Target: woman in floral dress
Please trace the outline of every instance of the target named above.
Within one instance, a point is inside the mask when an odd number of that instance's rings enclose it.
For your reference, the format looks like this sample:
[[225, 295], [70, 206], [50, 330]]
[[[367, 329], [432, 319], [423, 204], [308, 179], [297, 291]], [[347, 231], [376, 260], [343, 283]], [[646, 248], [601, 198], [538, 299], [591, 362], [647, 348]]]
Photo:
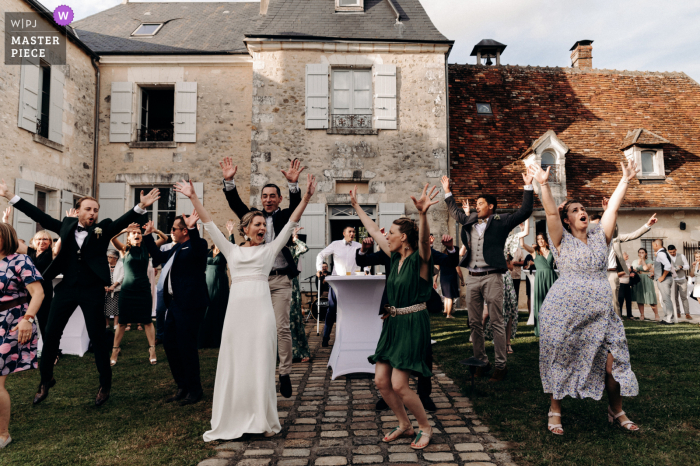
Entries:
[[638, 430], [638, 426], [628, 419], [622, 409], [622, 396], [635, 396], [639, 393], [637, 380], [631, 369], [629, 352], [622, 320], [614, 311], [611, 291], [606, 273], [609, 249], [617, 218], [617, 213], [631, 180], [635, 179], [637, 168], [633, 160], [627, 166], [622, 165], [623, 176], [609, 201], [608, 207], [599, 223], [588, 230], [589, 218], [585, 209], [579, 202], [569, 200], [558, 210], [548, 185], [549, 169], [545, 172], [535, 163], [529, 169], [541, 186], [540, 200], [545, 210], [551, 251], [558, 265], [560, 277], [550, 289], [540, 310], [540, 372], [544, 391], [552, 397], [547, 427], [554, 435], [563, 435], [561, 401], [564, 397], [601, 399], [604, 387], [608, 395], [608, 420], [630, 431]]
[[[298, 276], [292, 280], [293, 289], [292, 292], [292, 299], [290, 309], [290, 327], [292, 336], [293, 348], [293, 362], [308, 362], [310, 358], [310, 354], [308, 342], [304, 326], [301, 308], [301, 295]], [[298, 265], [299, 257], [308, 251], [307, 245], [299, 239], [298, 232], [304, 227], [296, 227], [293, 233], [293, 245], [289, 247], [296, 265]]]

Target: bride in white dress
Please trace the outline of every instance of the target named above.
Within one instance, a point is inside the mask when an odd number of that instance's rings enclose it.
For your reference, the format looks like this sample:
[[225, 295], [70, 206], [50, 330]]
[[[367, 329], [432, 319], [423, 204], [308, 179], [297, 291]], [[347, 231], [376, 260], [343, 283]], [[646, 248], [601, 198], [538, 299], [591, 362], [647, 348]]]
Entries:
[[314, 176], [308, 175], [308, 184], [301, 202], [291, 215], [290, 220], [271, 244], [264, 244], [266, 225], [265, 219], [259, 211], [248, 212], [241, 220], [241, 228], [248, 239], [243, 247], [229, 242], [214, 223], [210, 215], [196, 196], [191, 182], [184, 181], [175, 185], [175, 190], [190, 198], [204, 226], [227, 261], [231, 277], [231, 287], [222, 336], [216, 375], [213, 401], [211, 427], [203, 436], [205, 441], [237, 439], [247, 433], [273, 435], [281, 431], [277, 408], [275, 373], [277, 350], [277, 338], [276, 323], [268, 282], [269, 273], [276, 258], [289, 239], [316, 188]]

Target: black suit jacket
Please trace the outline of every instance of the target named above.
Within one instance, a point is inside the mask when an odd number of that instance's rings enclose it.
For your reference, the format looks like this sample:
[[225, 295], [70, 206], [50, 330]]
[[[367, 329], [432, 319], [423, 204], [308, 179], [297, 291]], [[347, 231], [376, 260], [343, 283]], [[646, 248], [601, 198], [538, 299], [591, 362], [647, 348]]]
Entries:
[[[105, 286], [109, 286], [111, 282], [106, 252], [112, 238], [130, 224], [137, 221], [142, 216], [132, 209], [114, 221], [108, 218], [98, 222], [88, 229], [88, 234], [83, 243], [81, 250], [82, 258]], [[78, 218], [67, 217], [62, 220], [57, 220], [21, 198], [13, 207], [25, 214], [35, 221], [41, 224], [43, 228], [58, 234], [63, 244], [74, 238], [75, 230], [78, 224]], [[51, 280], [66, 271], [66, 255], [63, 251], [67, 248], [63, 248], [49, 266], [43, 275], [45, 280]], [[98, 234], [94, 231], [98, 228], [103, 230]]]
[[[496, 213], [489, 218], [484, 235], [484, 259], [489, 266], [499, 269], [508, 270], [503, 252], [507, 237], [515, 227], [529, 218], [533, 210], [534, 191], [530, 190], [524, 190], [522, 205], [515, 213]], [[463, 226], [461, 233], [462, 242], [467, 247], [467, 252], [459, 265], [467, 269], [471, 251], [471, 227], [477, 223], [478, 217], [476, 211], [467, 216], [454, 200], [454, 195], [445, 199], [449, 211], [452, 217]]]
[[[288, 208], [284, 209], [279, 209], [272, 214], [274, 232], [276, 237], [288, 222], [293, 211], [297, 208], [301, 201], [301, 189], [295, 193], [290, 191], [289, 196], [290, 204]], [[230, 207], [240, 219], [249, 212], [254, 211], [260, 211], [256, 208], [249, 208], [241, 199], [236, 188], [228, 191], [224, 189], [225, 196]], [[282, 253], [288, 265], [283, 272], [291, 279], [299, 275], [299, 271], [296, 265], [292, 255], [288, 248], [283, 248]], [[292, 245], [291, 236], [286, 246]]]
[[208, 252], [208, 244], [206, 240], [202, 239], [197, 228], [189, 229], [190, 240], [177, 245], [167, 251], [161, 251], [156, 245], [152, 235], [144, 235], [143, 241], [153, 261], [154, 267], [160, 264], [165, 264], [173, 254], [177, 253], [169, 273], [173, 291], [173, 302], [177, 302], [177, 309], [181, 311], [189, 311], [200, 310], [209, 305], [209, 299], [205, 276]]

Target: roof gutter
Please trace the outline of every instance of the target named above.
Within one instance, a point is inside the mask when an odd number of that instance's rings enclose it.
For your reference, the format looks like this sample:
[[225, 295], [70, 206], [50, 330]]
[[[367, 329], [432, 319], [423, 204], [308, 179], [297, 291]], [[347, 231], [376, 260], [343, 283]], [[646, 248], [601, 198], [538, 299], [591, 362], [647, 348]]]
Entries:
[[95, 94], [94, 117], [94, 137], [92, 181], [92, 193], [93, 197], [97, 197], [97, 185], [98, 187], [97, 178], [98, 162], [99, 140], [99, 122], [100, 100], [100, 71], [95, 58], [91, 58], [91, 63], [95, 71]]

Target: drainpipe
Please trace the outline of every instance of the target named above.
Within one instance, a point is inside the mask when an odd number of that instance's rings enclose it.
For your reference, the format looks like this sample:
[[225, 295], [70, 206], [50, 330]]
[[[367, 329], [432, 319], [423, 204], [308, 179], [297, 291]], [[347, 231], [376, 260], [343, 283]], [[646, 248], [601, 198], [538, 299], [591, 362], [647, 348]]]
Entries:
[[97, 180], [98, 158], [99, 136], [99, 120], [100, 98], [100, 71], [95, 60], [94, 56], [91, 60], [92, 65], [95, 70], [95, 77], [96, 81], [95, 88], [95, 97], [94, 120], [94, 147], [93, 158], [92, 189], [91, 193], [95, 198], [97, 195]]

